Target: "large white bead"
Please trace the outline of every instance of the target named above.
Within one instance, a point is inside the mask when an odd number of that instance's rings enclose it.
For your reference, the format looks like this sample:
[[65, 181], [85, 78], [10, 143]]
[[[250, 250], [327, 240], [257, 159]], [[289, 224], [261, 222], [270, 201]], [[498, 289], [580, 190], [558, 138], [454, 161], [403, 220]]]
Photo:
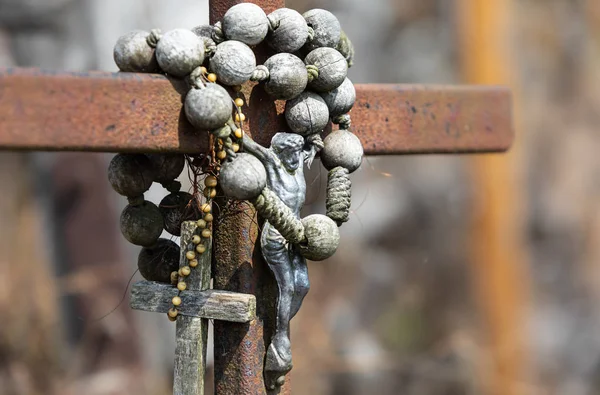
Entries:
[[327, 105], [323, 99], [317, 94], [307, 91], [298, 96], [298, 97], [287, 102], [285, 113], [287, 123], [292, 131], [303, 136], [307, 136], [312, 134], [319, 133], [325, 128], [329, 121], [329, 114]]
[[305, 64], [317, 66], [319, 70], [319, 77], [308, 84], [310, 88], [318, 92], [325, 92], [330, 91], [338, 87], [343, 83], [347, 76], [348, 66], [346, 59], [336, 50], [332, 48], [318, 48], [309, 53], [305, 59]]
[[293, 54], [281, 53], [273, 56], [266, 61], [264, 65], [268, 68], [270, 75], [269, 79], [265, 85], [265, 91], [278, 100], [289, 100], [294, 98], [301, 94], [306, 88], [308, 81], [308, 76], [306, 67], [302, 60]]
[[212, 130], [224, 126], [231, 116], [233, 107], [231, 98], [226, 90], [218, 84], [208, 83], [204, 88], [190, 90], [185, 100], [185, 112], [188, 119], [193, 126], [202, 130]]
[[114, 59], [120, 71], [127, 72], [144, 72], [148, 73], [157, 72], [159, 69], [155, 54], [155, 50], [147, 43], [147, 39], [150, 33], [139, 30], [135, 30], [120, 37], [115, 45], [113, 53]]
[[338, 226], [333, 220], [326, 216], [318, 214], [305, 217], [301, 221], [304, 226], [304, 233], [307, 240], [306, 244], [299, 244], [300, 253], [307, 259], [314, 261], [321, 261], [329, 258], [334, 255], [339, 246], [340, 236]]
[[330, 170], [336, 167], [340, 166], [347, 169], [351, 173], [358, 169], [361, 165], [364, 152], [362, 144], [358, 138], [352, 133], [346, 130], [335, 130], [324, 139], [324, 147], [320, 154], [322, 163], [326, 169]]
[[328, 47], [335, 48], [339, 43], [341, 35], [341, 25], [338, 19], [331, 12], [321, 9], [312, 9], [303, 14], [303, 15], [308, 25], [313, 28], [315, 34], [313, 40], [307, 43], [307, 49], [312, 50], [321, 47]]
[[268, 19], [278, 27], [270, 33], [267, 38], [267, 43], [274, 49], [279, 52], [293, 53], [301, 49], [306, 43], [308, 36], [308, 26], [303, 16], [296, 11], [288, 8], [280, 8], [268, 15]]
[[232, 198], [240, 200], [250, 200], [257, 197], [267, 185], [267, 175], [264, 165], [256, 158], [250, 154], [242, 153], [238, 153], [235, 158], [231, 161], [226, 162], [222, 165], [219, 177], [221, 187], [226, 196]]
[[267, 35], [269, 28], [269, 22], [267, 17], [263, 10], [257, 5], [250, 3], [241, 3], [230, 8], [223, 17], [222, 26], [224, 34], [227, 39], [240, 41], [248, 45], [256, 45], [263, 41]]
[[158, 63], [163, 71], [170, 75], [177, 77], [183, 77], [189, 74], [196, 68], [200, 66], [204, 62], [205, 49], [203, 40], [191, 31], [184, 29], [175, 29], [164, 34], [160, 39], [156, 48], [156, 54]]
[[214, 55], [210, 60], [210, 70], [218, 75], [219, 81], [226, 85], [233, 86], [242, 84], [248, 81], [256, 67], [256, 58], [252, 49], [242, 42], [231, 40], [219, 44]]
[[356, 100], [356, 91], [353, 83], [347, 78], [346, 78], [342, 84], [337, 88], [331, 91], [322, 93], [321, 94], [328, 106], [331, 117], [347, 114], [352, 108]]

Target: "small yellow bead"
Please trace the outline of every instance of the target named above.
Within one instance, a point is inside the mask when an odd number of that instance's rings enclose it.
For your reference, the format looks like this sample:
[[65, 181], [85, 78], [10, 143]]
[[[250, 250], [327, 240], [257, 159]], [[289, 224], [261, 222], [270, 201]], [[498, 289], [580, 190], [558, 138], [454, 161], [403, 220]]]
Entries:
[[174, 308], [171, 308], [168, 312], [168, 316], [172, 318], [176, 318], [178, 314], [178, 310]]
[[181, 298], [178, 296], [174, 296], [172, 300], [172, 304], [175, 306], [180, 306], [182, 302]]
[[213, 221], [213, 219], [214, 219], [212, 214], [209, 213], [205, 215], [204, 220], [204, 221], [208, 223]]
[[233, 86], [233, 90], [236, 92], [240, 92], [242, 90], [242, 86], [240, 85], [235, 85], [237, 86]]
[[209, 199], [216, 197], [217, 192], [215, 188], [206, 188], [204, 191], [204, 196]]
[[169, 320], [169, 321], [174, 322], [178, 319], [175, 317], [170, 317], [167, 313], [167, 316]]
[[197, 267], [199, 263], [197, 259], [196, 259], [194, 260], [193, 260], [189, 262], [189, 266], [192, 268], [196, 268]]
[[225, 151], [221, 151], [217, 152], [217, 158], [221, 160], [222, 160], [226, 159], [227, 155]]
[[217, 75], [213, 73], [209, 73], [211, 74], [208, 74], [207, 78], [210, 82], [214, 82], [213, 83], [217, 81]]
[[243, 133], [242, 129], [239, 129], [239, 128], [235, 130], [234, 134], [236, 138], [240, 139], [242, 138], [244, 133]]
[[181, 275], [184, 276], [189, 276], [191, 272], [191, 270], [189, 266], [185, 266], [181, 268], [180, 269]]
[[205, 238], [210, 238], [212, 233], [209, 229], [204, 229], [202, 232], [202, 237]]
[[240, 149], [240, 148], [239, 144], [235, 143], [233, 143], [232, 146], [232, 148], [234, 152], [238, 152]]
[[212, 208], [211, 205], [212, 204], [206, 203], [202, 205], [201, 210], [205, 213], [210, 213]]
[[[201, 219], [197, 221], [197, 226], [202, 229], [206, 228], [207, 224], [205, 220]], [[195, 235], [195, 237], [200, 237], [196, 235]], [[200, 243], [196, 243], [194, 244], [198, 244]]]
[[187, 251], [186, 253], [186, 257], [188, 260], [192, 260], [196, 258], [195, 255], [194, 251]]
[[192, 243], [197, 245], [200, 244], [201, 240], [200, 236], [196, 235], [194, 235], [192, 239]]
[[200, 254], [203, 254], [206, 250], [206, 246], [205, 246], [201, 244], [196, 247], [196, 251]]
[[236, 98], [235, 100], [235, 104], [237, 107], [241, 107], [244, 106], [244, 100], [240, 98]]
[[207, 68], [203, 66], [202, 65], [201, 70], [202, 74], [207, 74], [208, 72]]
[[217, 178], [213, 176], [209, 176], [205, 178], [204, 183], [206, 187], [210, 187], [213, 188], [217, 186], [218, 182]]
[[185, 291], [187, 287], [187, 284], [184, 282], [179, 282], [177, 285], [178, 290], [181, 291]]
[[173, 271], [171, 274], [171, 282], [172, 284], [176, 284], [178, 282], [179, 276], [178, 272], [177, 271]]
[[241, 113], [236, 113], [235, 120], [236, 118], [236, 122], [243, 122], [247, 119], [246, 118], [245, 114]]

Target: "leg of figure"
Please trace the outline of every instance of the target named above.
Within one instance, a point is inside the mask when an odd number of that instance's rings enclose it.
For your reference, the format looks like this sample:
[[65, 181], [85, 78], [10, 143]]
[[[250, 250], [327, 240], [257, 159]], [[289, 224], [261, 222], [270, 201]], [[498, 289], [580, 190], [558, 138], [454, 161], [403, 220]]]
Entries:
[[265, 223], [261, 237], [261, 244], [263, 256], [274, 274], [278, 287], [277, 315], [275, 332], [267, 351], [265, 366], [265, 380], [268, 388], [273, 389], [284, 384], [285, 376], [292, 368], [291, 344], [289, 338], [289, 325], [292, 303], [294, 295], [294, 279], [291, 260], [287, 241], [269, 224]]
[[310, 287], [307, 264], [306, 260], [297, 248], [293, 247], [292, 248], [290, 253], [292, 262], [292, 268], [294, 279], [294, 294], [291, 307], [290, 319], [292, 319], [298, 312], [306, 295], [309, 291]]

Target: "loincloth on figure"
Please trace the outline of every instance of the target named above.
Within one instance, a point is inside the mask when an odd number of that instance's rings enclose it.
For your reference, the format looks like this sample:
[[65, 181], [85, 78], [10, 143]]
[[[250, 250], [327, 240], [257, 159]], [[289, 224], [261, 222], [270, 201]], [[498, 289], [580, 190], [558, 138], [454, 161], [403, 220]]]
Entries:
[[261, 241], [262, 255], [269, 265], [275, 265], [281, 263], [290, 261], [290, 252], [289, 243], [269, 222], [265, 222], [261, 236]]

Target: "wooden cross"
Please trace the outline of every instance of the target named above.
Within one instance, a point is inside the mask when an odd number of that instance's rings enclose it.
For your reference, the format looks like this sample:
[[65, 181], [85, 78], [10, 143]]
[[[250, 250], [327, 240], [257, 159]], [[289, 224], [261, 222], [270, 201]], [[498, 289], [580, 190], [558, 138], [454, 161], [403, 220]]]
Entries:
[[[177, 83], [159, 75], [91, 72], [81, 73], [51, 72], [32, 69], [0, 69], [0, 148], [16, 150], [191, 153], [206, 152], [209, 145], [205, 134], [198, 135], [187, 122], [182, 112], [181, 97], [176, 91]], [[185, 395], [197, 395], [201, 385], [201, 362], [204, 358], [203, 339], [206, 334], [206, 318], [215, 318], [215, 391], [217, 395], [253, 395], [265, 393], [262, 370], [264, 362], [265, 343], [272, 331], [276, 284], [268, 273], [257, 246], [258, 229], [255, 219], [256, 213], [250, 204], [230, 205], [220, 212], [219, 226], [214, 230], [213, 267], [214, 291], [208, 290], [208, 257], [193, 289], [184, 292], [182, 309], [183, 319], [178, 325], [177, 349], [190, 353], [191, 365], [178, 357], [175, 370], [183, 375], [192, 374], [193, 390], [181, 389]], [[357, 85], [357, 102], [352, 112], [353, 132], [361, 139], [367, 155], [388, 155], [430, 153], [502, 152], [508, 149], [513, 141], [511, 97], [508, 89], [500, 87], [421, 86], [409, 85]], [[249, 132], [257, 142], [267, 145], [275, 132], [286, 129], [282, 102], [273, 102], [259, 85], [247, 84], [242, 92], [249, 107], [244, 109], [249, 119]], [[131, 305], [148, 310], [166, 312], [173, 290], [149, 282], [134, 286]], [[210, 0], [210, 23], [218, 21], [230, 7], [244, 0]], [[250, 0], [269, 12], [284, 6], [284, 0]], [[229, 311], [224, 316], [219, 309], [223, 298], [236, 299], [239, 316]], [[256, 299], [256, 318], [252, 312], [253, 300], [247, 296], [222, 293], [218, 290], [254, 295]], [[282, 394], [290, 394], [290, 384], [281, 389]], [[188, 236], [184, 236], [182, 246], [186, 246]], [[191, 235], [194, 230], [188, 228], [185, 235]]]

